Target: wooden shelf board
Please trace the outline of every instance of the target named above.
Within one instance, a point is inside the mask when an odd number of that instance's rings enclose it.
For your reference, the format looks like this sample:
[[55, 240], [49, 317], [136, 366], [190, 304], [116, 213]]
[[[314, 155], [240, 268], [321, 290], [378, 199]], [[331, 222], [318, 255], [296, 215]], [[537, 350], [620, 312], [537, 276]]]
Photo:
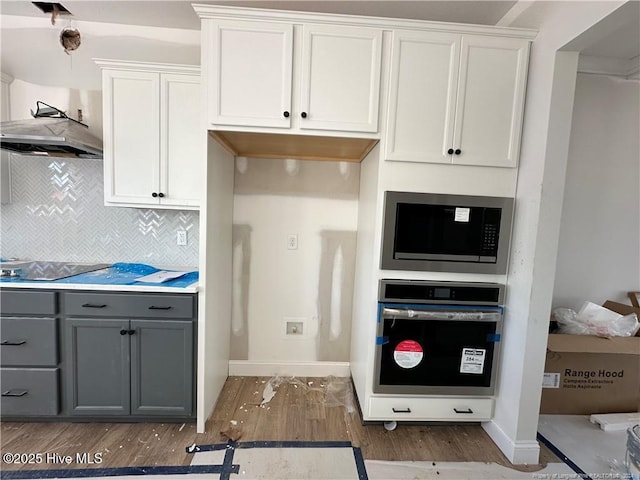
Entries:
[[235, 156], [270, 158], [290, 158], [302, 160], [315, 160], [361, 162], [376, 144], [380, 140], [374, 139], [285, 134], [221, 131], [209, 131], [210, 135], [218, 141]]

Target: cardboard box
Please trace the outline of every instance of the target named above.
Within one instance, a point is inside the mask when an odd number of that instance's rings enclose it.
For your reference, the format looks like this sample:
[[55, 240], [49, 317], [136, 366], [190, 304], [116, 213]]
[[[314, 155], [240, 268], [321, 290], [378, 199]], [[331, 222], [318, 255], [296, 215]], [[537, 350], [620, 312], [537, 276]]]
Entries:
[[[640, 308], [633, 306], [620, 303], [608, 300], [602, 306], [617, 313], [623, 315], [627, 315], [632, 313], [636, 314], [639, 321], [640, 321]], [[635, 336], [640, 336], [640, 331], [639, 329]]]
[[616, 337], [609, 339], [594, 336], [578, 335], [549, 334], [540, 413], [547, 414], [573, 414], [586, 415], [602, 413], [624, 413], [640, 411], [640, 337]]

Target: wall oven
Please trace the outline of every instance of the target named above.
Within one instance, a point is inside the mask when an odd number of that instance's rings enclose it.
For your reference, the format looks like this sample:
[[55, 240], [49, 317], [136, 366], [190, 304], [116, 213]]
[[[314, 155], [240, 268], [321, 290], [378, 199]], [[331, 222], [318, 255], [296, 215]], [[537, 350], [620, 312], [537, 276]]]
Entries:
[[471, 395], [488, 396], [494, 393], [500, 353], [500, 339], [502, 330], [504, 286], [499, 284], [472, 282], [437, 282], [417, 280], [385, 280], [380, 280], [377, 334], [373, 392], [389, 394], [450, 395]]
[[451, 272], [506, 274], [513, 208], [513, 199], [506, 197], [488, 197], [388, 191], [385, 194], [381, 268], [391, 270], [417, 270]]

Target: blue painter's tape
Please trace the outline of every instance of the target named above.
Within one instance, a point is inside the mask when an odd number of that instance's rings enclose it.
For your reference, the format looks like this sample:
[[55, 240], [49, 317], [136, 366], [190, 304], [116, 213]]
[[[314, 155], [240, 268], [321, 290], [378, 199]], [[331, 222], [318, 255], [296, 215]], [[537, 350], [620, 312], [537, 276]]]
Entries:
[[368, 476], [366, 470], [364, 460], [361, 449], [358, 447], [353, 447], [353, 451], [359, 480], [368, 480]]
[[17, 470], [11, 471], [3, 470], [0, 474], [0, 478], [5, 479], [34, 479], [57, 478], [76, 478], [97, 477], [120, 476], [149, 475], [173, 475], [196, 474], [204, 474], [208, 473], [221, 474], [227, 469], [237, 474], [239, 473], [239, 465], [196, 465], [192, 466], [164, 466], [108, 468], [69, 469], [47, 470]]
[[383, 336], [381, 337], [376, 337], [376, 345], [384, 345], [389, 343], [389, 337], [387, 336]]
[[496, 333], [494, 334], [487, 334], [486, 341], [496, 343], [501, 341], [501, 335], [500, 333]]
[[353, 445], [347, 441], [311, 441], [307, 442], [303, 441], [251, 441], [249, 442], [230, 442], [223, 444], [197, 445], [193, 451], [191, 447], [187, 447], [187, 453], [195, 453], [201, 451], [215, 451], [231, 449], [269, 448], [349, 448]]

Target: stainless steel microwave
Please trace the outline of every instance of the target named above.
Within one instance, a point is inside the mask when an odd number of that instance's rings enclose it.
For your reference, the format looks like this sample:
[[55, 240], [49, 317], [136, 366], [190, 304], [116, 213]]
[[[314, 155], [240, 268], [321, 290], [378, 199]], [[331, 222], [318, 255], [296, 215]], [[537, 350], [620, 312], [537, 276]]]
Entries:
[[382, 247], [381, 268], [388, 270], [413, 270], [497, 274], [506, 273], [510, 241], [514, 199], [506, 197], [471, 196], [388, 191], [385, 195]]

